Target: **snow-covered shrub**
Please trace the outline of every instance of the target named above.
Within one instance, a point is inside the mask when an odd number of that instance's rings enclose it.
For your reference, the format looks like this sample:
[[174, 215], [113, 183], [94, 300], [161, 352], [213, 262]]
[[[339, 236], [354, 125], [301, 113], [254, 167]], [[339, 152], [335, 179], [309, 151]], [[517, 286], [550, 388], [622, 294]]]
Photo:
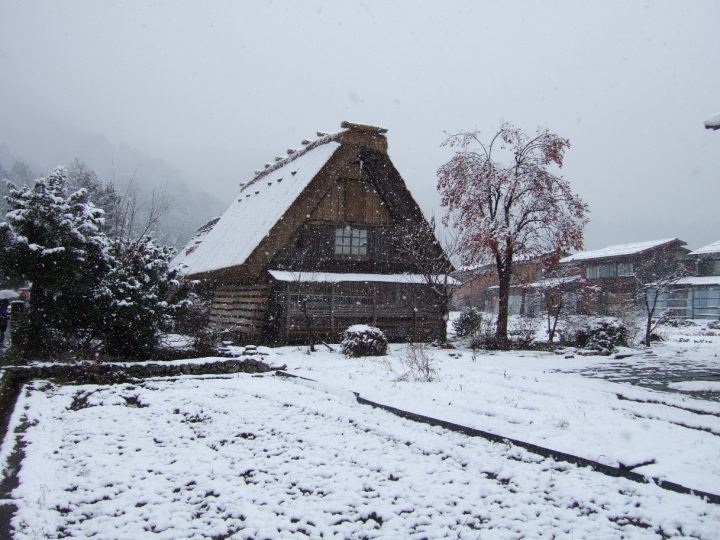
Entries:
[[494, 322], [490, 317], [485, 317], [479, 326], [471, 335], [468, 342], [469, 347], [474, 351], [479, 349], [494, 350], [501, 348], [501, 346], [496, 336], [496, 331]]
[[528, 317], [518, 317], [512, 319], [508, 332], [508, 336], [511, 348], [527, 348], [534, 342], [537, 325], [536, 320]]
[[471, 336], [473, 334], [479, 329], [483, 321], [483, 313], [477, 308], [473, 306], [469, 306], [464, 308], [458, 317], [453, 322], [453, 328], [457, 336], [462, 338]]
[[714, 320], [707, 323], [707, 328], [709, 329], [716, 330], [720, 330], [720, 320]]
[[179, 306], [174, 318], [173, 332], [185, 335], [195, 338], [203, 333], [210, 323], [209, 319], [212, 302], [213, 291], [208, 282], [204, 281], [195, 281], [183, 280], [183, 285], [186, 289], [185, 301]]
[[346, 355], [351, 357], [372, 356], [381, 356], [386, 354], [388, 343], [385, 335], [380, 329], [367, 325], [360, 324], [348, 327], [342, 334], [341, 351]]
[[399, 377], [399, 380], [410, 380], [424, 382], [431, 382], [437, 379], [437, 371], [434, 367], [434, 363], [435, 359], [428, 345], [424, 343], [409, 343], [404, 355], [400, 358], [407, 371]]
[[222, 328], [214, 324], [210, 323], [201, 328], [198, 329], [193, 336], [193, 347], [196, 353], [205, 356], [218, 355], [218, 350], [222, 344], [223, 332]]
[[664, 326], [669, 326], [674, 328], [678, 328], [695, 327], [696, 323], [692, 320], [673, 317], [664, 317], [659, 323]]
[[627, 346], [627, 327], [618, 319], [610, 317], [594, 318], [578, 329], [575, 335], [575, 346], [595, 351], [601, 354], [609, 354], [613, 352], [617, 346]]

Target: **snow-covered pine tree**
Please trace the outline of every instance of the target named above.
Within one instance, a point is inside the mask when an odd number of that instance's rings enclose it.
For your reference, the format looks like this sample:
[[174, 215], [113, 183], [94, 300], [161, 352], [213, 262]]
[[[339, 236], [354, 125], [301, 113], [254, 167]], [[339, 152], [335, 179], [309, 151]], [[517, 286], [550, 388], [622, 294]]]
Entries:
[[98, 305], [102, 307], [98, 322], [99, 335], [105, 352], [114, 356], [138, 357], [152, 350], [156, 344], [161, 327], [174, 313], [182, 303], [175, 272], [168, 267], [175, 251], [171, 248], [158, 245], [148, 236], [136, 240], [112, 239], [110, 269], [105, 277]]
[[89, 201], [87, 191], [82, 189], [68, 195], [65, 168], [58, 168], [45, 178], [38, 178], [32, 186], [17, 187], [12, 184], [6, 198], [9, 209], [5, 221], [0, 226], [0, 246], [3, 255], [0, 262], [3, 271], [11, 277], [32, 282], [30, 301], [25, 314], [22, 333], [16, 336], [16, 344], [23, 355], [52, 354], [85, 346], [92, 336], [93, 308], [98, 286], [107, 270], [107, 238], [101, 229], [103, 224], [103, 211]]
[[88, 167], [86, 163], [76, 158], [67, 168], [67, 179], [69, 192], [85, 189], [91, 202], [96, 206], [103, 209], [105, 213], [103, 229], [106, 234], [111, 237], [118, 236], [120, 232], [122, 216], [123, 197], [117, 192], [113, 183], [101, 181], [96, 173]]

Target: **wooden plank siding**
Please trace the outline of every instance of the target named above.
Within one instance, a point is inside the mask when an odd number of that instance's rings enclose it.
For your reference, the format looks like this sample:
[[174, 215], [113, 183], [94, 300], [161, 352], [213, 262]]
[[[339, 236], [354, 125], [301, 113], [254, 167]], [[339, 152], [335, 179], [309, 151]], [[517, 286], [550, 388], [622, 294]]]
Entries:
[[383, 330], [391, 341], [413, 340], [426, 341], [444, 337], [444, 324], [442, 309], [433, 296], [428, 286], [384, 283], [345, 283], [304, 285], [295, 283], [282, 283], [273, 289], [271, 303], [277, 309], [275, 318], [278, 322], [278, 334], [289, 343], [304, 342], [311, 331], [318, 337], [335, 342], [339, 339], [340, 335], [348, 326], [361, 323], [374, 325]]
[[382, 225], [387, 225], [393, 222], [384, 201], [373, 186], [371, 182], [354, 180], [338, 179], [325, 195], [311, 215], [312, 220], [331, 222], [343, 222]]
[[270, 291], [269, 285], [265, 284], [253, 285], [242, 285], [233, 284], [218, 286], [214, 292], [210, 315], [210, 322], [216, 324], [225, 329], [236, 330], [240, 333], [254, 338], [261, 335], [265, 322]]

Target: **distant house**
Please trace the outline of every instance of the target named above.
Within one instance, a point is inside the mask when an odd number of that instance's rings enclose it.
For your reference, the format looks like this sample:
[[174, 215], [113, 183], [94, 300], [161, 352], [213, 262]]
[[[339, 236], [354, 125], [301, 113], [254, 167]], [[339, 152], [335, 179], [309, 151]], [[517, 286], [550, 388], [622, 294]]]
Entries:
[[468, 266], [458, 269], [452, 276], [460, 282], [460, 286], [456, 289], [453, 303], [455, 308], [460, 309], [468, 306], [472, 306], [489, 311], [488, 289], [492, 286], [498, 284], [497, 274], [494, 264], [483, 264], [485, 265]]
[[665, 268], [674, 268], [679, 264], [689, 267], [690, 259], [688, 255], [690, 250], [684, 247], [686, 243], [676, 238], [664, 239], [608, 246], [601, 249], [579, 252], [560, 259], [560, 267], [565, 269], [566, 275], [570, 267], [582, 280], [583, 288], [568, 286], [577, 293], [576, 312], [587, 314], [612, 315], [637, 306], [638, 287], [641, 286], [643, 270], [651, 268], [658, 270]]
[[[387, 154], [386, 129], [343, 122], [343, 130], [335, 134], [320, 134], [316, 141], [303, 141], [303, 147], [276, 158], [244, 185], [236, 199], [219, 219], [202, 227], [173, 263], [189, 278], [203, 280], [214, 288], [211, 321], [242, 334], [249, 340], [273, 343], [290, 343], [305, 341], [309, 334], [333, 339], [350, 324], [369, 323], [382, 328], [391, 339], [433, 339], [444, 336], [446, 308], [439, 290], [453, 280], [445, 274], [431, 274], [425, 261], [443, 261], [450, 266], [422, 213]], [[410, 254], [406, 232], [413, 229], [416, 247]]]
[[688, 253], [693, 261], [696, 275], [683, 278], [678, 281], [673, 291], [659, 296], [658, 302], [658, 312], [666, 312], [673, 317], [720, 319], [720, 240]]
[[[461, 283], [455, 294], [455, 306], [461, 308], [468, 306], [475, 306], [487, 312], [497, 311], [498, 305], [498, 279], [495, 264], [487, 264], [471, 267], [463, 267], [452, 275]], [[533, 306], [532, 291], [525, 286], [544, 278], [549, 268], [557, 261], [549, 254], [540, 256], [520, 259], [513, 262], [513, 273], [509, 298], [509, 311], [511, 315], [532, 315], [537, 309]]]
[[719, 240], [690, 252], [690, 256], [693, 257], [696, 263], [696, 276], [720, 276], [720, 240]]

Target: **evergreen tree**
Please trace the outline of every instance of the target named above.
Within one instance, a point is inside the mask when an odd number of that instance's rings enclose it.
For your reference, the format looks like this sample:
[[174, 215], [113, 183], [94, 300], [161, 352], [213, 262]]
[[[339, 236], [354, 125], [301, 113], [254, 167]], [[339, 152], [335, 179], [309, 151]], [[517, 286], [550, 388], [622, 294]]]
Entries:
[[9, 194], [6, 198], [9, 208], [5, 222], [0, 225], [0, 247], [3, 255], [0, 262], [3, 271], [11, 277], [32, 281], [30, 298], [26, 313], [20, 346], [25, 355], [45, 353], [55, 354], [59, 350], [70, 350], [87, 345], [92, 335], [93, 307], [100, 283], [108, 268], [108, 241], [103, 231], [103, 211], [89, 201], [87, 192], [84, 188], [68, 194], [65, 168], [57, 168], [46, 178], [39, 178], [32, 186], [18, 187], [11, 184]]
[[118, 236], [121, 219], [121, 211], [123, 204], [122, 198], [117, 192], [113, 184], [103, 182], [98, 178], [97, 174], [82, 161], [76, 158], [67, 168], [68, 191], [83, 189], [87, 191], [89, 200], [96, 206], [103, 209], [105, 213], [103, 229], [110, 237]]
[[99, 337], [103, 340], [104, 351], [113, 356], [124, 355], [138, 357], [154, 349], [161, 328], [182, 304], [175, 273], [168, 268], [174, 255], [174, 249], [158, 245], [149, 236], [132, 241], [118, 239], [112, 240], [110, 268], [103, 281], [103, 286], [98, 304], [103, 307], [98, 320]]

